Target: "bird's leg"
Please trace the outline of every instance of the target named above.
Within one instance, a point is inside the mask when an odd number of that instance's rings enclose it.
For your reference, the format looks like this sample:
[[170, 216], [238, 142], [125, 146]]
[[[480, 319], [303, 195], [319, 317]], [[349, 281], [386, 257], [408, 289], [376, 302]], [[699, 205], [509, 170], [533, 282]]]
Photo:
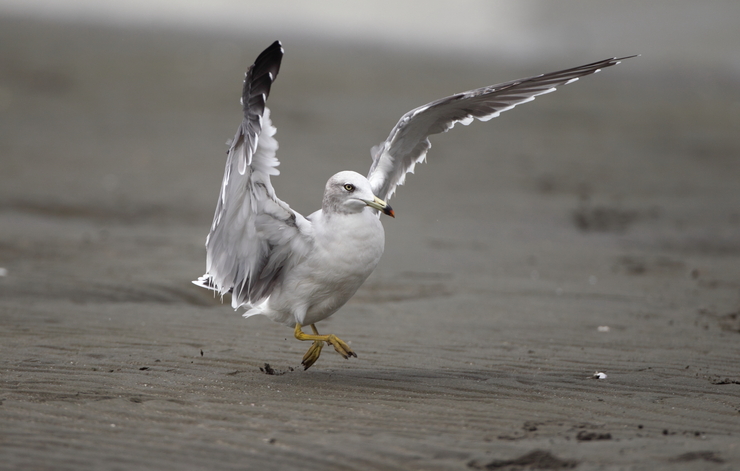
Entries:
[[[304, 367], [304, 371], [314, 364], [318, 359], [324, 344], [324, 340], [315, 340], [311, 346], [304, 356], [302, 360], [302, 364]], [[319, 334], [314, 324], [310, 324], [315, 336]], [[301, 327], [297, 324], [296, 329], [296, 337], [300, 340], [306, 340], [299, 337], [298, 333], [298, 329]], [[307, 335], [301, 331], [300, 334]]]
[[311, 324], [311, 328], [314, 334], [307, 334], [302, 331], [300, 324], [296, 323], [294, 335], [297, 339], [302, 341], [307, 340], [312, 340], [313, 344], [303, 358], [302, 364], [306, 370], [318, 360], [325, 341], [333, 346], [338, 353], [347, 359], [351, 356], [358, 357], [346, 343], [333, 334], [324, 335], [320, 335], [314, 324]]

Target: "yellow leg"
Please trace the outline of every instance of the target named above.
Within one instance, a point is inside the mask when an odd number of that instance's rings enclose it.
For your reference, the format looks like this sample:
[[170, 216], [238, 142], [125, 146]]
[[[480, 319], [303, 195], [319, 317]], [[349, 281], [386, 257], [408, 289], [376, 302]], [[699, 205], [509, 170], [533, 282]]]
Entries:
[[315, 363], [318, 359], [325, 342], [333, 346], [338, 353], [347, 359], [351, 356], [358, 357], [348, 345], [333, 334], [324, 335], [320, 335], [314, 324], [311, 324], [311, 328], [314, 334], [307, 334], [302, 331], [300, 324], [296, 323], [294, 335], [296, 339], [303, 341], [308, 340], [313, 341], [312, 345], [304, 356], [302, 362], [304, 369], [307, 369]]

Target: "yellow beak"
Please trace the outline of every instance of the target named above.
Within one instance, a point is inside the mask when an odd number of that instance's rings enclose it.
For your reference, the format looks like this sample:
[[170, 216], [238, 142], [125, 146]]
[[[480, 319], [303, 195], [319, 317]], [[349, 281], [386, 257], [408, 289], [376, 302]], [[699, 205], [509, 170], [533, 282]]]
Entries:
[[375, 196], [373, 201], [365, 201], [367, 205], [373, 208], [381, 211], [385, 214], [395, 218], [394, 212], [390, 205], [389, 205], [384, 201]]

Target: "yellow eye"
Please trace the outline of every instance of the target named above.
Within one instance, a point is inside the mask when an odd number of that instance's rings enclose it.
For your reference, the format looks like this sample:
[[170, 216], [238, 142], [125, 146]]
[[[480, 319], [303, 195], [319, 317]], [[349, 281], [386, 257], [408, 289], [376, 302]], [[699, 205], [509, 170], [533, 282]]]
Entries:
[[344, 185], [344, 189], [349, 192], [353, 192], [355, 190], [355, 186], [352, 184], [348, 183]]

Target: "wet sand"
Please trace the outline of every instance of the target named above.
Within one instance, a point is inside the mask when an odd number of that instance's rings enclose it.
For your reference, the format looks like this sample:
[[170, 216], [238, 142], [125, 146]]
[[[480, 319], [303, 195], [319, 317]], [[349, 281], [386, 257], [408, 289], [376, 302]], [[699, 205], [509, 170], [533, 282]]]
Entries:
[[[377, 271], [349, 304], [319, 327], [350, 342], [358, 357], [346, 361], [328, 349], [308, 372], [298, 367], [308, 345], [292, 338], [292, 330], [264, 319], [246, 319], [189, 282], [204, 272], [204, 244], [223, 170], [225, 144], [239, 120], [238, 94], [244, 69], [271, 39], [85, 26], [0, 19], [0, 268], [0, 469], [519, 469], [526, 468], [629, 469], [733, 469], [740, 466], [740, 152], [738, 100], [740, 85], [736, 72], [633, 59], [503, 115], [432, 139], [429, 158], [391, 200], [398, 218], [386, 220], [386, 252]], [[270, 102], [281, 148], [282, 175], [273, 180], [278, 194], [304, 215], [318, 208], [325, 179], [340, 169], [367, 171], [370, 147], [382, 140], [403, 112], [428, 101], [461, 90], [576, 65], [603, 57], [529, 64], [496, 63], [297, 41], [290, 44]]]

